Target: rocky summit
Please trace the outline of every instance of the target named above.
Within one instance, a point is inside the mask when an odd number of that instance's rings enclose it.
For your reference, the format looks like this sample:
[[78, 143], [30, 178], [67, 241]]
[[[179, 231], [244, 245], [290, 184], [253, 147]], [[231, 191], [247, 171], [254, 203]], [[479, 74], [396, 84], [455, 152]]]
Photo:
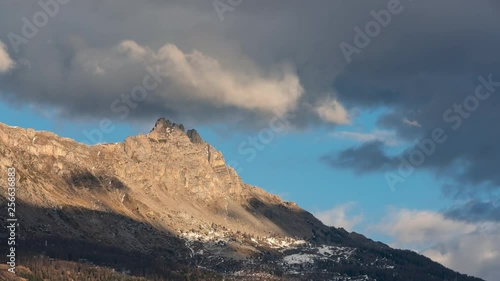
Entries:
[[[209, 144], [193, 129], [186, 132], [184, 126], [160, 118], [149, 134], [128, 137], [124, 142], [112, 144], [85, 145], [52, 133], [12, 127], [0, 123], [0, 185], [2, 189], [0, 200], [4, 207], [7, 203], [7, 168], [16, 168], [18, 232], [17, 248], [19, 280], [338, 280], [381, 281], [385, 280], [418, 281], [450, 280], [461, 281], [481, 280], [452, 271], [414, 252], [393, 249], [384, 244], [372, 241], [357, 233], [350, 233], [341, 228], [329, 227], [292, 202], [288, 202], [257, 187], [244, 183], [234, 170], [227, 165], [222, 154]], [[7, 252], [7, 236], [3, 235], [0, 247]], [[3, 210], [0, 215], [5, 225], [8, 213]], [[0, 268], [0, 278], [12, 278]]]

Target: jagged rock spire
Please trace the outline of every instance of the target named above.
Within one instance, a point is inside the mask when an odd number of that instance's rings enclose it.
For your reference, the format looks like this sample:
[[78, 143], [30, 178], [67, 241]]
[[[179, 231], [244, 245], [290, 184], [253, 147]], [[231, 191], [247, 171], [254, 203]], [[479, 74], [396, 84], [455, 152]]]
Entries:
[[153, 129], [153, 130], [157, 130], [165, 128], [170, 127], [170, 121], [162, 117], [163, 118], [161, 118], [157, 120]]
[[[157, 120], [154, 127], [151, 132], [155, 132], [161, 135], [163, 135], [167, 129], [171, 129], [175, 128], [180, 130], [184, 133], [185, 132], [185, 128], [182, 124], [178, 124], [174, 123], [167, 119], [163, 117]], [[205, 143], [201, 136], [199, 134], [195, 129], [191, 129], [186, 132], [186, 134], [191, 141], [193, 143], [197, 144], [201, 143]]]
[[182, 131], [183, 132], [185, 132], [185, 129], [183, 125], [182, 124], [178, 124], [171, 122], [163, 117], [161, 118], [160, 118], [156, 121], [155, 126], [152, 130], [153, 131], [160, 131], [164, 129], [171, 128], [176, 128]]

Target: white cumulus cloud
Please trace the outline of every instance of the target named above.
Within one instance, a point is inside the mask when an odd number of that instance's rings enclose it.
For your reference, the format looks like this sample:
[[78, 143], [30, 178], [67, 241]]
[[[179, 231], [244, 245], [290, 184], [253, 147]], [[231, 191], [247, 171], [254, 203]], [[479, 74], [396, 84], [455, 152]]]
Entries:
[[1, 41], [0, 42], [0, 73], [6, 72], [12, 68], [13, 66], [14, 68], [15, 63], [8, 54], [6, 45]]
[[363, 214], [351, 214], [353, 209], [356, 207], [356, 203], [352, 202], [348, 202], [337, 206], [331, 209], [317, 212], [313, 214], [326, 225], [330, 226], [341, 227], [348, 231], [352, 231], [353, 227], [357, 225], [362, 222], [364, 218]]
[[346, 124], [350, 123], [350, 119], [349, 115], [347, 111], [341, 103], [336, 99], [329, 97], [327, 97], [315, 106], [314, 111], [323, 121], [336, 124]]
[[500, 274], [500, 239], [500, 224], [496, 222], [468, 222], [451, 219], [438, 212], [425, 210], [391, 209], [384, 221], [374, 227], [378, 232], [390, 235], [393, 239], [392, 246], [400, 248], [408, 248], [416, 251], [452, 269], [491, 281], [499, 280]]
[[126, 66], [132, 64], [144, 64], [165, 75], [165, 80], [158, 89], [156, 96], [159, 100], [159, 104], [166, 103], [181, 105], [190, 103], [207, 104], [217, 108], [227, 108], [232, 107], [258, 113], [281, 115], [295, 109], [303, 91], [299, 78], [291, 67], [285, 66], [276, 66], [274, 70], [266, 72], [253, 65], [246, 65], [245, 70], [224, 66], [216, 59], [196, 50], [185, 52], [173, 44], [166, 44], [157, 50], [139, 44], [129, 39], [108, 50], [88, 50], [79, 55], [78, 60], [83, 69], [91, 75], [104, 74], [114, 75]]

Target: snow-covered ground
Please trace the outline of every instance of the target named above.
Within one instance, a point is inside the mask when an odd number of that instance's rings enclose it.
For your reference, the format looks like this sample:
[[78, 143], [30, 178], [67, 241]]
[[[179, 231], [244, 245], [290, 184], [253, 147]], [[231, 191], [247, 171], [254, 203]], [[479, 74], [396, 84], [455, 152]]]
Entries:
[[305, 246], [300, 249], [301, 253], [294, 253], [287, 255], [283, 258], [283, 263], [290, 265], [304, 264], [305, 263], [309, 264], [314, 263], [315, 260], [327, 260], [329, 259], [336, 262], [349, 259], [355, 250], [354, 248], [332, 246], [326, 245], [319, 246]]
[[303, 240], [296, 240], [291, 238], [271, 237], [267, 237], [264, 239], [264, 243], [266, 243], [273, 248], [278, 249], [287, 249], [305, 245], [307, 244], [307, 242]]
[[189, 231], [191, 232], [181, 232], [180, 235], [183, 238], [190, 241], [209, 242], [213, 242], [222, 241], [227, 242], [229, 238], [229, 234], [224, 232], [216, 231], [212, 231], [212, 230], [205, 233]]
[[[356, 248], [329, 245], [313, 244], [304, 240], [278, 236], [256, 237], [247, 234], [235, 233], [230, 230], [215, 230], [201, 226], [199, 231], [179, 231], [179, 236], [184, 240], [186, 245], [191, 251], [191, 257], [198, 257], [199, 265], [209, 268], [216, 267], [227, 262], [231, 265], [231, 258], [220, 256], [223, 252], [227, 254], [234, 250], [228, 250], [229, 244], [234, 243], [247, 246], [247, 249], [253, 249], [257, 256], [241, 260], [240, 267], [234, 267], [234, 272], [226, 272], [234, 276], [243, 276], [264, 277], [267, 273], [261, 268], [280, 268], [284, 274], [292, 275], [315, 274], [333, 274], [320, 267], [326, 264], [333, 264], [341, 266], [346, 262], [350, 263], [354, 262], [361, 266], [380, 268], [390, 270], [394, 269], [393, 264], [385, 259], [375, 259], [362, 265], [356, 256]], [[347, 281], [364, 281], [375, 280], [365, 276], [348, 277], [343, 275], [339, 275], [330, 280]], [[267, 249], [275, 249], [275, 257], [266, 256]]]
[[294, 254], [286, 256], [283, 259], [284, 263], [291, 265], [295, 264], [299, 264], [310, 263], [310, 264], [314, 263], [315, 259], [317, 258], [321, 258], [323, 257], [318, 257], [317, 255], [300, 253], [298, 254]]

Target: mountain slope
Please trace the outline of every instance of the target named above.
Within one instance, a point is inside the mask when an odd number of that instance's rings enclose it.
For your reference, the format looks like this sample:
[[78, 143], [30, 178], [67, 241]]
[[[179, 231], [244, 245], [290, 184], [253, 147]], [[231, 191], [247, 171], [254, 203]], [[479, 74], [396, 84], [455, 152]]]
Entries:
[[[20, 222], [19, 239], [19, 253], [29, 264], [34, 253], [57, 259], [104, 265], [137, 275], [160, 280], [182, 279], [189, 274], [192, 279], [253, 279], [272, 280], [277, 279], [296, 280], [480, 280], [456, 273], [410, 251], [394, 250], [383, 244], [374, 242], [361, 235], [324, 225], [312, 215], [291, 202], [287, 202], [256, 187], [243, 183], [234, 170], [226, 165], [222, 154], [204, 141], [194, 129], [184, 133], [184, 127], [161, 118], [150, 133], [128, 138], [122, 143], [89, 146], [49, 133], [0, 125], [0, 169], [6, 172], [8, 167], [16, 167], [18, 191], [17, 196], [17, 213]], [[7, 173], [0, 173], [0, 186], [6, 191]], [[2, 193], [0, 200], [6, 204], [7, 198]], [[6, 211], [0, 215], [5, 221]], [[7, 244], [1, 241], [2, 248]]]

